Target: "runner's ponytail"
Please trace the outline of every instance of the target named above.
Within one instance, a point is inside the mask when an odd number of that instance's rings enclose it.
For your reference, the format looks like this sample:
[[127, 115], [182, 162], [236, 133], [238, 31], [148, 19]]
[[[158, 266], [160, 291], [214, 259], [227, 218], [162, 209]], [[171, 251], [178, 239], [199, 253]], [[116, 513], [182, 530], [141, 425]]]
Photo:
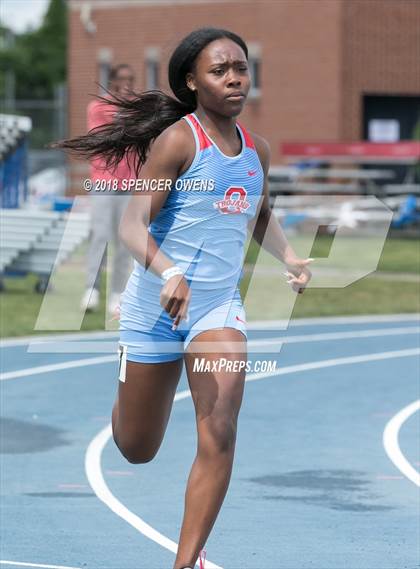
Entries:
[[163, 131], [182, 117], [194, 111], [197, 107], [196, 94], [187, 87], [186, 75], [193, 71], [196, 59], [202, 50], [211, 42], [223, 38], [230, 39], [239, 45], [248, 58], [248, 51], [245, 42], [237, 35], [227, 30], [216, 28], [201, 28], [192, 32], [182, 40], [173, 53], [169, 62], [168, 73], [169, 84], [176, 98], [158, 90], [151, 90], [140, 93], [132, 92], [125, 96], [109, 93], [109, 97], [96, 97], [105, 103], [115, 106], [116, 113], [112, 122], [95, 128], [84, 135], [53, 143], [49, 147], [65, 149], [81, 157], [92, 159], [102, 157], [108, 169], [113, 169], [126, 157], [133, 156], [133, 164], [137, 176], [141, 167], [145, 163], [151, 144]]

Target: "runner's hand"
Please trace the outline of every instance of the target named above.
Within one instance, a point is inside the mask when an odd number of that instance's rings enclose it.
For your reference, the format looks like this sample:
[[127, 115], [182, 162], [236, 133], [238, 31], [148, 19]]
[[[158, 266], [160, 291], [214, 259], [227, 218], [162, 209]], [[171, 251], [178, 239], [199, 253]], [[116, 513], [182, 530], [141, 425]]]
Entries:
[[121, 310], [120, 305], [118, 305], [115, 309], [112, 314], [112, 316], [109, 320], [109, 321], [120, 320]]
[[163, 286], [160, 295], [160, 304], [169, 314], [174, 321], [171, 329], [175, 331], [183, 317], [188, 323], [188, 310], [191, 292], [186, 280], [182, 275], [173, 275]]
[[293, 259], [288, 259], [285, 263], [287, 270], [284, 274], [288, 277], [287, 283], [292, 285], [292, 289], [296, 292], [300, 294], [304, 292], [306, 286], [312, 276], [311, 272], [306, 266], [313, 261], [313, 258], [302, 259], [298, 258], [291, 258]]

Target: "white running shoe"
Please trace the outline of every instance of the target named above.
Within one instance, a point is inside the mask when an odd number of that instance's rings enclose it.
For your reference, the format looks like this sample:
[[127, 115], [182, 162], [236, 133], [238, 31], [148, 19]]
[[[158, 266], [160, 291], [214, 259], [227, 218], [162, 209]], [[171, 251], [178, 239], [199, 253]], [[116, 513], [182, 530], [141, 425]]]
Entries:
[[87, 289], [84, 294], [81, 302], [80, 307], [83, 312], [89, 311], [93, 311], [97, 310], [99, 306], [100, 296], [99, 291], [95, 288], [91, 289]]
[[199, 553], [200, 569], [205, 569], [206, 551], [205, 549], [202, 549]]

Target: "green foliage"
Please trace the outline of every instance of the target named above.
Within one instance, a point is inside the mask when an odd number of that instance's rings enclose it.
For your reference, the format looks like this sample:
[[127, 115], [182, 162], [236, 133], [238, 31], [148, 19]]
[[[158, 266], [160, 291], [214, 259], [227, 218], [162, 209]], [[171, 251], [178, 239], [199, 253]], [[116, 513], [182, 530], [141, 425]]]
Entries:
[[[65, 80], [66, 76], [67, 15], [67, 8], [64, 0], [51, 0], [42, 24], [37, 30], [31, 30], [15, 36], [13, 44], [8, 46], [5, 37], [7, 32], [4, 28], [0, 28], [0, 34], [3, 40], [3, 46], [0, 50], [0, 66], [4, 71], [13, 70], [15, 75], [16, 93], [16, 99], [49, 99], [53, 97], [54, 87]], [[0, 97], [4, 99], [4, 79], [0, 84]]]
[[[297, 295], [293, 311], [293, 318], [317, 316], [369, 314], [414, 313], [420, 312], [420, 280], [415, 276], [419, 274], [419, 241], [415, 240], [387, 238], [377, 271], [346, 287], [338, 288], [310, 288], [302, 295]], [[33, 334], [43, 299], [42, 295], [33, 292], [37, 277], [29, 275], [24, 278], [4, 278], [5, 290], [0, 293], [0, 337], [19, 336]], [[246, 312], [249, 321], [256, 320], [281, 318], [282, 294], [278, 279], [271, 274], [260, 273], [253, 276], [253, 293], [247, 296]], [[59, 270], [61, 278], [54, 281], [56, 302], [68, 306], [69, 301], [64, 290], [69, 286], [72, 290], [78, 288], [85, 278], [85, 270], [83, 263], [85, 249], [81, 249], [78, 255], [74, 256], [67, 266], [63, 265]], [[109, 316], [105, 316], [106, 274], [101, 274], [101, 292], [100, 311], [85, 315], [81, 330], [104, 330], [107, 318], [107, 330], [118, 330], [118, 321], [109, 322]], [[248, 273], [241, 282], [241, 294], [245, 295], [250, 277]], [[250, 256], [255, 261], [257, 252], [255, 248]], [[322, 245], [315, 254], [321, 253]], [[41, 335], [48, 331], [36, 332]], [[395, 273], [390, 280], [390, 272]], [[78, 310], [77, 303], [73, 310]], [[412, 275], [398, 274], [404, 272]], [[274, 265], [279, 263], [273, 259]], [[65, 286], [61, 289], [61, 282]]]

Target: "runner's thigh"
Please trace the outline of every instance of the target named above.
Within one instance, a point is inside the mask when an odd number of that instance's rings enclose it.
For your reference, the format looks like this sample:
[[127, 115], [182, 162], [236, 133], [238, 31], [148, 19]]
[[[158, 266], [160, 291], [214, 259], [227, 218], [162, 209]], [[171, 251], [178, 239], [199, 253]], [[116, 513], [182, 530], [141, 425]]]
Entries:
[[158, 363], [141, 363], [130, 361], [126, 361], [126, 382], [119, 381], [118, 396], [118, 435], [119, 443], [126, 447], [132, 447], [139, 444], [144, 448], [157, 449], [162, 441], [170, 415], [176, 390], [182, 372], [183, 360], [179, 359], [174, 361]]

